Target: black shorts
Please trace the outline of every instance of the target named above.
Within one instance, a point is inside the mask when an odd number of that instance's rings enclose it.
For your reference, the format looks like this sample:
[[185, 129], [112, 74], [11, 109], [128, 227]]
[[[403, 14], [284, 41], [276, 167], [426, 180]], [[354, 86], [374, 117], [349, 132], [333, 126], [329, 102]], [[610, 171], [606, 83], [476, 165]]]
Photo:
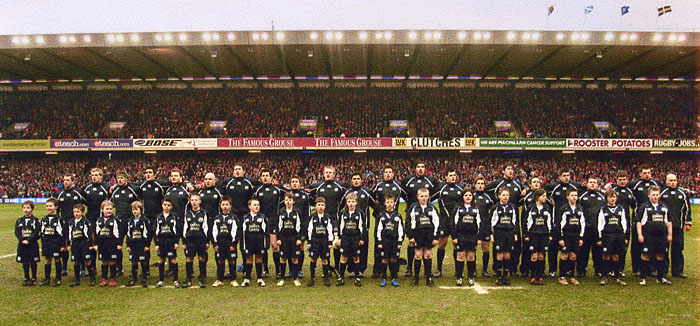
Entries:
[[495, 230], [494, 233], [494, 251], [497, 253], [511, 252], [515, 250], [514, 230]]
[[129, 260], [132, 262], [146, 262], [150, 261], [150, 251], [145, 251], [146, 246], [142, 245], [134, 245], [130, 247]]
[[18, 263], [22, 263], [39, 262], [40, 260], [39, 247], [38, 242], [34, 241], [27, 244], [29, 245], [18, 244], [16, 260]]
[[451, 233], [450, 223], [448, 222], [449, 220], [450, 219], [446, 217], [444, 218], [441, 217], [439, 223], [440, 223], [438, 227], [438, 236], [441, 238], [449, 237]]
[[177, 258], [177, 251], [174, 247], [178, 240], [174, 238], [161, 238], [159, 240], [160, 244], [157, 253], [158, 257], [163, 258]]
[[564, 247], [560, 247], [560, 250], [564, 253], [578, 253], [579, 249], [579, 242], [582, 238], [577, 234], [566, 234], [566, 232], [563, 236], [564, 243]]
[[208, 254], [206, 244], [207, 246], [207, 239], [201, 238], [197, 238], [193, 239], [185, 240], [184, 243], [186, 246], [185, 253], [185, 257], [190, 258], [197, 256], [207, 258]]
[[669, 249], [669, 245], [665, 237], [650, 237], [645, 235], [644, 239], [644, 243], [641, 243], [641, 253], [647, 255], [653, 256], [660, 255], [666, 255]]
[[340, 251], [341, 255], [348, 257], [354, 257], [360, 255], [360, 247], [359, 243], [361, 239], [361, 236], [341, 236], [341, 246]]
[[549, 240], [547, 234], [531, 234], [529, 237], [529, 242], [524, 242], [525, 246], [522, 246], [531, 252], [536, 253], [541, 253], [547, 251], [549, 248]]
[[454, 245], [455, 250], [460, 251], [468, 251], [475, 252], [476, 250], [477, 242], [479, 239], [477, 232], [459, 232], [452, 238], [457, 240], [457, 244]]
[[264, 233], [249, 233], [244, 235], [243, 248], [243, 254], [247, 256], [250, 255], [264, 255], [267, 248], [267, 238], [268, 236]]
[[602, 255], [624, 255], [626, 248], [624, 234], [620, 233], [603, 233], [601, 238], [602, 246]]
[[63, 244], [53, 240], [47, 240], [42, 240], [42, 256], [48, 259], [53, 258], [59, 258], [61, 253], [60, 249], [64, 246]]
[[97, 242], [98, 248], [98, 257], [100, 261], [109, 260], [115, 260], [119, 257], [118, 254], [121, 251], [117, 249], [119, 242], [117, 239], [110, 239], [98, 238]]
[[390, 259], [393, 258], [399, 258], [400, 256], [400, 249], [398, 249], [398, 245], [399, 245], [398, 241], [394, 240], [385, 240], [381, 242], [382, 247], [379, 251], [379, 257], [384, 258]]
[[414, 238], [415, 242], [414, 247], [417, 248], [422, 248], [431, 249], [434, 247], [433, 242], [434, 238], [433, 229], [416, 229], [414, 233]]
[[89, 250], [89, 245], [86, 241], [81, 243], [74, 243], [71, 247], [71, 261], [82, 263], [91, 259], [92, 255], [91, 250]]
[[277, 239], [281, 241], [280, 252], [280, 256], [290, 260], [293, 257], [298, 257], [302, 255], [301, 248], [296, 244], [297, 238], [295, 237], [281, 237]]
[[329, 249], [330, 242], [321, 240], [313, 240], [313, 238], [310, 242], [309, 255], [310, 258], [315, 259], [321, 258], [322, 259], [330, 259], [330, 247]]
[[[227, 244], [225, 245], [219, 245], [218, 248], [218, 252], [215, 252], [215, 259], [218, 260], [236, 260], [237, 256], [237, 252], [234, 244]], [[234, 250], [230, 250], [232, 246]]]

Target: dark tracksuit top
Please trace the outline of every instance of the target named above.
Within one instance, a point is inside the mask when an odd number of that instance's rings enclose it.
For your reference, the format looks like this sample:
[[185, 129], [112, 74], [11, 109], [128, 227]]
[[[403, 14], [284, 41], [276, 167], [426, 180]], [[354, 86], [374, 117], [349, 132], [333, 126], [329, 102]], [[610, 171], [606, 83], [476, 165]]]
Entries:
[[[450, 183], [442, 182], [436, 188], [436, 192], [431, 196], [431, 200], [437, 200], [440, 211], [440, 217], [445, 221], [449, 221], [452, 211], [453, 213], [456, 207], [463, 203], [462, 192], [464, 188], [462, 185], [455, 183]], [[448, 234], [445, 234], [446, 237]]]
[[138, 188], [140, 189], [140, 196], [143, 202], [144, 210], [144, 216], [150, 219], [154, 219], [158, 214], [162, 212], [162, 201], [165, 196], [166, 191], [172, 184], [166, 180], [152, 180], [150, 181], [144, 181], [138, 184]]
[[184, 216], [189, 207], [189, 200], [190, 194], [187, 190], [183, 183], [178, 184], [174, 184], [167, 189], [165, 193], [165, 197], [170, 197], [172, 201], [172, 208], [171, 212], [179, 216]]
[[559, 207], [555, 218], [556, 222], [556, 228], [555, 235], [557, 240], [563, 240], [565, 235], [575, 234], [582, 238], [586, 227], [586, 220], [584, 216], [583, 209], [580, 205], [577, 204], [573, 207], [567, 202], [565, 206]]
[[579, 191], [579, 194], [586, 189], [582, 185], [576, 182], [572, 181], [565, 183], [561, 181], [557, 181], [544, 186], [544, 188], [547, 193], [548, 197], [554, 201], [555, 208], [558, 207], [562, 207], [568, 205], [567, 192], [572, 189], [575, 189]]
[[240, 237], [238, 218], [231, 213], [227, 214], [220, 213], [213, 220], [211, 230], [211, 241], [212, 245], [221, 247], [224, 246], [231, 246], [235, 247]]
[[83, 192], [85, 199], [85, 203], [87, 207], [87, 211], [85, 215], [93, 224], [100, 217], [101, 213], [101, 203], [106, 200], [110, 197], [109, 187], [110, 186], [103, 182], [101, 183], [89, 183], [83, 187]]
[[321, 242], [328, 241], [329, 243], [333, 241], [334, 237], [333, 224], [331, 219], [326, 215], [320, 216], [317, 214], [313, 214], [310, 218], [309, 222], [306, 227], [306, 231], [305, 236], [302, 240], [311, 242], [312, 241], [317, 241]]
[[372, 188], [371, 192], [377, 203], [377, 204], [373, 212], [373, 214], [376, 220], [382, 212], [386, 210], [384, 203], [386, 194], [390, 194], [394, 196], [395, 202], [394, 211], [398, 211], [398, 209], [400, 202], [400, 198], [406, 199], [406, 193], [401, 183], [395, 180], [388, 181], [382, 181], [378, 183]]
[[647, 180], [639, 179], [638, 180], [634, 180], [629, 183], [628, 186], [633, 193], [636, 200], [636, 204], [639, 205], [649, 201], [647, 193], [650, 186], [658, 186], [663, 189], [664, 187], [658, 180], [652, 179]]
[[185, 242], [202, 241], [207, 242], [209, 238], [209, 225], [208, 223], [209, 219], [206, 213], [201, 207], [199, 211], [188, 210], [186, 216], [183, 220], [183, 229], [182, 233], [183, 241]]
[[154, 233], [154, 245], [159, 246], [166, 241], [177, 243], [179, 242], [182, 222], [180, 218], [175, 215], [171, 213], [166, 216], [162, 212], [155, 218]]
[[294, 209], [300, 213], [302, 221], [302, 225], [306, 225], [308, 222], [311, 215], [311, 207], [310, 196], [307, 192], [302, 189], [291, 189], [290, 191], [295, 195]]
[[260, 182], [250, 177], [232, 177], [217, 185], [222, 190], [224, 194], [232, 198], [232, 213], [237, 216], [243, 216], [249, 212], [248, 207], [248, 200], [252, 198], [255, 191], [260, 184]]
[[120, 220], [128, 220], [132, 217], [131, 208], [130, 206], [132, 202], [140, 200], [141, 193], [140, 189], [130, 184], [122, 186], [118, 185], [113, 189], [111, 197], [111, 201], [112, 201], [116, 210], [116, 216], [120, 216]]
[[408, 222], [406, 228], [406, 233], [409, 239], [414, 239], [417, 231], [429, 232], [432, 236], [433, 240], [439, 240], [439, 235], [440, 219], [438, 211], [433, 204], [429, 203], [424, 207], [421, 207], [420, 203], [417, 202], [409, 207], [406, 218]]
[[674, 228], [679, 229], [686, 225], [692, 225], [692, 219], [690, 205], [690, 196], [683, 190], [679, 188], [666, 188], [661, 193], [660, 202], [664, 203], [668, 208], [669, 219], [672, 223]]
[[269, 219], [268, 222], [271, 228], [271, 232], [273, 233], [277, 224], [277, 214], [283, 205], [284, 196], [286, 189], [270, 184], [261, 184], [255, 191], [253, 197], [258, 199], [260, 204], [260, 213], [264, 214]]
[[377, 224], [376, 233], [375, 235], [378, 242], [386, 241], [390, 241], [399, 244], [403, 242], [404, 235], [403, 220], [401, 216], [398, 212], [394, 211], [390, 212], [384, 210], [380, 215]]
[[486, 192], [490, 192], [494, 198], [498, 198], [497, 192], [500, 188], [505, 187], [510, 191], [509, 203], [513, 204], [515, 208], [519, 207], [522, 195], [521, 192], [526, 188], [519, 180], [515, 179], [500, 178], [488, 184], [485, 189]]
[[529, 237], [532, 235], [544, 235], [549, 236], [552, 234], [553, 226], [552, 228], [554, 217], [552, 207], [546, 203], [543, 205], [538, 207], [536, 204], [532, 205], [526, 214], [526, 227], [523, 231], [523, 237]]

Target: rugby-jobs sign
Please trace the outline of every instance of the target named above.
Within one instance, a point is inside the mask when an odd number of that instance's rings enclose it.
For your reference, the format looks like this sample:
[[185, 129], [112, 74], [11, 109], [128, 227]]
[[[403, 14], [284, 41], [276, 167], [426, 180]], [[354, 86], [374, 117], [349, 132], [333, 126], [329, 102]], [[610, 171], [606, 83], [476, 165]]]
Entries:
[[700, 148], [700, 141], [693, 139], [654, 139], [653, 142], [653, 147], [656, 148]]
[[608, 149], [647, 149], [652, 148], [652, 139], [566, 139], [566, 147], [571, 148]]

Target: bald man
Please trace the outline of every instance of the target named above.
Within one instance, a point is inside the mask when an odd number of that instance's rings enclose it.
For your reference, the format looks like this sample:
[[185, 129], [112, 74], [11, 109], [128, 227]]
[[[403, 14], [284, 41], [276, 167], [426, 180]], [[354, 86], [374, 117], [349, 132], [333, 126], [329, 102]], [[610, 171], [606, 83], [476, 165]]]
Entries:
[[672, 224], [672, 232], [673, 236], [671, 246], [671, 276], [681, 278], [688, 278], [684, 273], [684, 258], [682, 252], [684, 248], [684, 239], [683, 230], [687, 231], [691, 230], [692, 221], [689, 196], [686, 191], [678, 187], [678, 179], [675, 173], [669, 173], [665, 179], [666, 188], [661, 193], [660, 202], [664, 203], [669, 208], [668, 217]]
[[203, 187], [199, 192], [201, 197], [201, 206], [211, 220], [207, 222], [213, 222], [214, 217], [216, 217], [219, 213], [219, 206], [220, 202], [223, 192], [217, 185], [217, 179], [214, 173], [209, 172], [205, 174], [204, 180]]

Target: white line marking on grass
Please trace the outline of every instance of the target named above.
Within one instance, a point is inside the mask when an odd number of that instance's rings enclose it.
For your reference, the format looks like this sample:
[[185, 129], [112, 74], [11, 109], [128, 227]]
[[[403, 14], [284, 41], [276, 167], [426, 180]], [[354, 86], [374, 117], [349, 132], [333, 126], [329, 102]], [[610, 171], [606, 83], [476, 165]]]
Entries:
[[454, 286], [440, 286], [439, 289], [446, 289], [453, 290], [451, 289], [468, 290], [473, 290], [479, 294], [488, 294], [490, 290], [523, 290], [525, 287], [517, 286], [482, 286], [476, 282], [475, 285], [471, 287], [467, 286], [460, 287]]
[[13, 257], [17, 255], [16, 253], [14, 254], [4, 255], [0, 256], [0, 259], [5, 258]]

